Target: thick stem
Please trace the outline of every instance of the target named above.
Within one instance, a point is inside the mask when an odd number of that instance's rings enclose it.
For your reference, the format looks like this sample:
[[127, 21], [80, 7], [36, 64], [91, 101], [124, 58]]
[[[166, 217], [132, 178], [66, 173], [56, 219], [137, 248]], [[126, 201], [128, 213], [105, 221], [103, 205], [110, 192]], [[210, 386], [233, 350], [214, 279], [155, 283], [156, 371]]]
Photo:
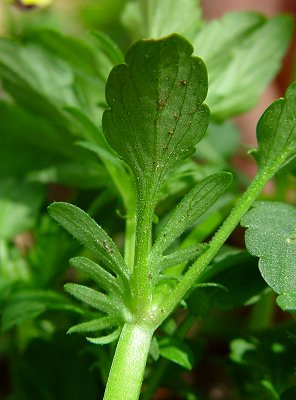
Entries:
[[109, 376], [104, 397], [104, 400], [138, 400], [140, 393], [148, 354], [154, 330], [151, 326], [132, 324], [125, 324], [122, 331], [116, 350]]
[[252, 182], [250, 186], [237, 203], [228, 217], [216, 233], [210, 243], [209, 249], [202, 254], [184, 276], [175, 288], [166, 298], [163, 307], [158, 312], [154, 321], [159, 325], [166, 319], [175, 308], [179, 302], [183, 299], [185, 295], [201, 275], [233, 231], [245, 213], [246, 213], [262, 190], [266, 183], [272, 178], [272, 174], [268, 174], [258, 174]]

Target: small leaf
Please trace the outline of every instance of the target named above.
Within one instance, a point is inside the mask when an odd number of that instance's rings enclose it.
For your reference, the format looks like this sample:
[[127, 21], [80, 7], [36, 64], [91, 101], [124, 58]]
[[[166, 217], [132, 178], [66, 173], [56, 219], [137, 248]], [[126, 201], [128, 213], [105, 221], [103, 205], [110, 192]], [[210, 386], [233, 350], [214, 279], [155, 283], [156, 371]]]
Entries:
[[205, 66], [201, 60], [191, 56], [193, 49], [187, 41], [177, 34], [160, 40], [147, 40], [138, 42], [131, 47], [126, 57], [126, 64], [116, 66], [111, 72], [108, 79], [106, 89], [106, 99], [111, 109], [105, 111], [103, 115], [103, 130], [110, 145], [131, 168], [135, 176], [139, 197], [144, 205], [147, 196], [156, 198], [160, 186], [166, 175], [185, 159], [194, 153], [196, 143], [200, 141], [204, 134], [208, 124], [209, 114], [208, 108], [202, 104], [207, 92], [207, 78]]
[[276, 101], [268, 107], [260, 119], [257, 126], [257, 132], [258, 148], [252, 152], [256, 160], [259, 171], [268, 171], [274, 174], [293, 160], [296, 156], [296, 109], [295, 105], [296, 99], [296, 83], [293, 83], [287, 90], [284, 98]]
[[108, 268], [119, 276], [127, 285], [128, 279], [128, 269], [117, 247], [112, 240], [102, 228], [86, 213], [74, 205], [67, 203], [59, 203], [57, 202], [50, 205], [48, 209], [50, 215], [66, 229], [70, 233], [84, 245], [91, 250], [92, 250], [99, 260], [103, 261]]
[[280, 306], [291, 308], [296, 307], [295, 297], [296, 287], [296, 242], [295, 238], [296, 220], [296, 208], [291, 205], [275, 202], [260, 201], [255, 203], [254, 207], [245, 215], [241, 222], [242, 226], [247, 227], [245, 239], [247, 249], [251, 254], [260, 258], [259, 263], [259, 269], [264, 279], [271, 288], [276, 292], [281, 295], [278, 299]]
[[120, 287], [117, 282], [115, 277], [99, 265], [87, 258], [83, 257], [75, 257], [70, 260], [70, 264], [79, 270], [83, 272], [95, 282], [101, 288], [112, 293], [120, 293]]
[[87, 337], [86, 339], [90, 342], [94, 344], [96, 344], [103, 345], [108, 344], [114, 341], [119, 337], [121, 330], [121, 329], [119, 326], [116, 330], [109, 334], [105, 336], [102, 336], [97, 338], [93, 338]]
[[67, 292], [74, 296], [74, 297], [90, 306], [99, 310], [105, 313], [113, 315], [119, 311], [120, 312], [122, 307], [120, 303], [112, 298], [104, 294], [83, 285], [71, 283], [67, 283], [64, 287]]
[[197, 245], [182, 249], [176, 251], [176, 252], [166, 255], [163, 256], [159, 258], [159, 264], [161, 271], [162, 271], [172, 266], [185, 262], [189, 262], [194, 260], [208, 248], [208, 244], [199, 244], [201, 243], [197, 244]]
[[183, 342], [175, 338], [171, 337], [166, 337], [158, 340], [159, 347], [159, 351], [161, 356], [181, 366], [189, 370], [191, 370], [194, 362], [194, 358], [189, 347]]
[[105, 316], [107, 317], [103, 317], [86, 322], [75, 325], [70, 328], [67, 333], [71, 334], [72, 333], [92, 332], [107, 329], [109, 329], [117, 324], [117, 322], [118, 322], [116, 318], [109, 316]]
[[157, 258], [187, 229], [196, 221], [199, 216], [209, 209], [228, 187], [232, 179], [232, 175], [229, 173], [220, 173], [209, 176], [200, 182], [186, 195], [172, 212], [165, 225], [162, 229], [157, 238], [152, 249], [151, 257]]

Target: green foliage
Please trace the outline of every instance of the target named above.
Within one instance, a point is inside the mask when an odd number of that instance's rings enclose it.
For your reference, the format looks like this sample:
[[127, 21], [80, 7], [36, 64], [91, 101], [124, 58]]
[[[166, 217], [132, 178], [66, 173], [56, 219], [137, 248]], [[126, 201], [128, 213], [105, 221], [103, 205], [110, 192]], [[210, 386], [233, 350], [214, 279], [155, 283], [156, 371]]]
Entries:
[[[191, 0], [186, 0], [184, 1], [176, 7], [172, 7], [171, 0], [162, 0], [161, 2], [156, 0], [149, 0], [144, 2], [132, 1], [127, 2], [121, 18], [124, 25], [125, 25], [133, 39], [136, 40], [143, 38], [159, 38], [175, 32], [177, 32], [183, 35], [189, 39], [193, 38], [197, 31], [201, 22], [201, 11], [197, 5], [199, 1]], [[180, 13], [179, 6], [182, 7], [182, 13]]]
[[271, 80], [280, 66], [280, 61], [289, 44], [292, 28], [292, 20], [287, 16], [277, 16], [271, 19], [267, 19], [260, 14], [249, 12], [228, 13], [220, 20], [215, 20], [205, 25], [193, 40], [195, 51], [206, 63], [209, 75], [209, 93], [206, 101], [210, 108], [212, 116], [216, 119], [223, 120], [246, 111], [256, 104], [264, 88]]
[[295, 278], [296, 242], [295, 238], [296, 216], [296, 208], [290, 205], [274, 202], [257, 202], [254, 207], [245, 216], [242, 221], [242, 225], [247, 227], [246, 238], [246, 245], [249, 252], [254, 255], [260, 258], [259, 264], [259, 268], [264, 279], [273, 290], [280, 295], [277, 302], [284, 310], [296, 312], [295, 291]]
[[[211, 347], [223, 345], [222, 357], [229, 375], [229, 397], [256, 399], [294, 399], [293, 357], [294, 321], [272, 328], [279, 318], [272, 291], [278, 294], [276, 302], [285, 311], [295, 316], [295, 207], [275, 200], [293, 199], [296, 139], [295, 132], [295, 83], [290, 86], [284, 98], [273, 103], [262, 116], [257, 127], [258, 149], [253, 151], [258, 167], [257, 176], [249, 183], [229, 162], [239, 149], [239, 130], [227, 119], [251, 108], [277, 72], [291, 36], [291, 18], [286, 16], [266, 17], [252, 12], [231, 13], [216, 21], [202, 22], [199, 2], [191, 0], [173, 2], [152, 0], [99, 2], [88, 0], [78, 9], [82, 20], [90, 26], [101, 26], [118, 38], [118, 43], [102, 32], [84, 33], [80, 24], [79, 38], [51, 28], [56, 23], [48, 22], [42, 27], [49, 9], [36, 14], [36, 22], [30, 26], [30, 17], [19, 16], [20, 26], [16, 28], [14, 14], [10, 14], [11, 33], [0, 39], [0, 300], [2, 333], [0, 354], [11, 361], [13, 393], [11, 399], [49, 399], [102, 398], [105, 384], [105, 400], [135, 400], [139, 397], [147, 358], [150, 354], [142, 400], [151, 398], [158, 385], [173, 389], [168, 395], [191, 399], [210, 397], [210, 392], [198, 392], [203, 385], [184, 381], [182, 372], [196, 367], [205, 387], [210, 379], [212, 389], [215, 385], [215, 366], [210, 366], [210, 377], [205, 375], [207, 362], [212, 362]], [[268, 181], [279, 172], [269, 201], [254, 202]], [[240, 221], [246, 229], [246, 251], [230, 241], [242, 235], [236, 229]], [[231, 365], [225, 357], [230, 342]], [[80, 342], [76, 333], [87, 337], [88, 342]], [[131, 44], [125, 29], [134, 40], [146, 38]], [[62, 228], [72, 235], [83, 247], [77, 244]], [[119, 18], [124, 24], [113, 29]], [[73, 334], [66, 339], [59, 331]], [[72, 358], [82, 361], [76, 365]]]
[[277, 172], [295, 158], [296, 154], [295, 140], [296, 142], [295, 102], [296, 84], [292, 84], [287, 91], [284, 99], [280, 99], [272, 104], [265, 112], [260, 119], [257, 128], [257, 136], [259, 146], [257, 150], [253, 151], [259, 170], [263, 170], [272, 171], [273, 173]]

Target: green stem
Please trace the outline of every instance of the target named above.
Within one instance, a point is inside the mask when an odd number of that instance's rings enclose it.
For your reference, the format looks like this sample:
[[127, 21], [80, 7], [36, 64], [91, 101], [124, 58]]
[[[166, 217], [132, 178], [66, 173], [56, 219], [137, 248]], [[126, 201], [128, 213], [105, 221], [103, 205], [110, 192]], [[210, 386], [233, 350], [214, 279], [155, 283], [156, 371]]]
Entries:
[[140, 194], [138, 196], [137, 210], [136, 214], [137, 218], [136, 232], [134, 268], [132, 278], [132, 285], [135, 298], [135, 307], [136, 305], [135, 313], [140, 316], [149, 310], [152, 298], [152, 280], [151, 267], [148, 262], [148, 258], [151, 247], [151, 238], [153, 217], [156, 200], [156, 191], [153, 184], [147, 184], [148, 193]]
[[129, 210], [129, 213], [126, 220], [125, 236], [124, 253], [124, 257], [125, 261], [131, 272], [132, 272], [134, 264], [135, 244], [136, 221], [135, 212], [130, 210]]
[[104, 397], [104, 400], [138, 400], [140, 394], [145, 368], [147, 359], [154, 330], [151, 326], [132, 324], [125, 324], [122, 331], [116, 350], [110, 372]]
[[216, 233], [210, 243], [209, 249], [202, 254], [188, 271], [170, 294], [166, 297], [165, 302], [162, 308], [160, 308], [155, 316], [155, 322], [159, 325], [166, 319], [184, 297], [188, 291], [201, 275], [233, 231], [243, 216], [248, 210], [265, 185], [271, 178], [272, 174], [263, 173], [256, 176], [246, 191], [237, 203], [228, 217]]

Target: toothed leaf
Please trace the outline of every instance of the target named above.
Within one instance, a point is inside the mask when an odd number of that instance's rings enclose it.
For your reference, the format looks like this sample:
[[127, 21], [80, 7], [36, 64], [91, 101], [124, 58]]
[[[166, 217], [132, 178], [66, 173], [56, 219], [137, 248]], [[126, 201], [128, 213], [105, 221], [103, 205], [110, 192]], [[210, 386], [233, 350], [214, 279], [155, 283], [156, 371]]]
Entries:
[[241, 222], [242, 226], [247, 227], [245, 238], [247, 249], [251, 254], [259, 257], [259, 269], [264, 279], [271, 288], [277, 293], [281, 295], [278, 299], [278, 304], [285, 309], [291, 310], [296, 308], [296, 299], [295, 295], [296, 289], [296, 208], [291, 205], [277, 202], [270, 202], [264, 201], [255, 203], [254, 207], [245, 215]]
[[184, 39], [176, 34], [159, 40], [147, 40], [139, 41], [131, 47], [125, 59], [126, 63], [116, 66], [110, 73], [106, 87], [106, 99], [110, 109], [105, 111], [103, 117], [103, 130], [110, 145], [131, 168], [135, 176], [139, 195], [144, 200], [147, 194], [157, 192], [164, 177], [182, 161], [194, 153], [196, 144], [200, 141], [204, 134], [208, 124], [209, 114], [208, 108], [202, 104], [207, 92], [207, 75], [205, 67], [201, 60], [192, 56], [192, 46]]
[[257, 163], [259, 171], [267, 170], [274, 174], [290, 162], [296, 157], [296, 83], [294, 83], [287, 90], [284, 98], [276, 101], [268, 107], [260, 119], [257, 126], [257, 131], [258, 149], [254, 150], [253, 153]]

